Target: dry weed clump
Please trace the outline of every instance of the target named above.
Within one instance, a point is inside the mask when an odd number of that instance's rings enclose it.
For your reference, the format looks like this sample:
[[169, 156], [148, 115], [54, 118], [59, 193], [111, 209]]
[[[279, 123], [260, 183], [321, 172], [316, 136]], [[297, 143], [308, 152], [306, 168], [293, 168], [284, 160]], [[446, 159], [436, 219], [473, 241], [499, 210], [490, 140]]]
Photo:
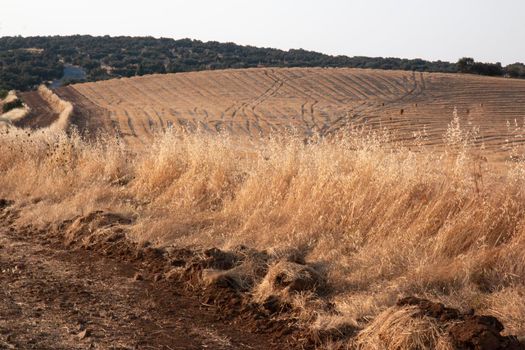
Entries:
[[[329, 324], [352, 325], [360, 334], [350, 346], [378, 350], [387, 340], [392, 348], [450, 349], [445, 335], [429, 319], [409, 317], [411, 309], [390, 309], [401, 296], [416, 295], [441, 302], [462, 310], [475, 307], [478, 312], [498, 316], [513, 334], [525, 336], [525, 315], [521, 309], [525, 279], [525, 166], [522, 162], [490, 163], [482, 161], [481, 150], [470, 148], [469, 139], [477, 133], [463, 132], [458, 118], [449, 129], [447, 151], [430, 151], [422, 147], [393, 147], [385, 135], [350, 130], [340, 135], [307, 141], [293, 135], [275, 137], [249, 144], [224, 135], [167, 133], [158, 136], [150, 147], [141, 154], [130, 153], [119, 140], [103, 139], [93, 142], [84, 141], [78, 136], [47, 132], [28, 133], [11, 128], [5, 129], [0, 136], [1, 197], [15, 199], [23, 211], [20, 220], [43, 226], [84, 215], [98, 209], [134, 216], [130, 238], [166, 245], [230, 248], [242, 245], [259, 250], [300, 248], [308, 262], [315, 263], [332, 289], [325, 297], [335, 304], [333, 311], [306, 310], [311, 304], [298, 292], [293, 305], [305, 308], [305, 318], [317, 325]], [[266, 297], [267, 288], [262, 284], [253, 288]], [[392, 336], [393, 330], [402, 331], [402, 338]]]
[[436, 321], [429, 317], [421, 317], [417, 314], [420, 312], [417, 308], [390, 308], [381, 313], [360, 333], [355, 341], [355, 345], [357, 349], [368, 350], [380, 350], [384, 349], [401, 350], [431, 349], [442, 350], [451, 350], [456, 349], [445, 332]]

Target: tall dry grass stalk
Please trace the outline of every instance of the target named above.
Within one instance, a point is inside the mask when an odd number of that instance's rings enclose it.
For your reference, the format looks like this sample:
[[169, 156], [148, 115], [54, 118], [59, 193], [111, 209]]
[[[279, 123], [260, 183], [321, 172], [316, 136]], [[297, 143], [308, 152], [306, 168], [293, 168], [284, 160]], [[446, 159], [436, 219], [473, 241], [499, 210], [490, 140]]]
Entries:
[[[429, 151], [421, 147], [392, 147], [384, 135], [351, 130], [337, 136], [304, 142], [300, 137], [282, 136], [247, 145], [227, 136], [162, 134], [142, 154], [132, 154], [118, 140], [83, 141], [79, 136], [47, 133], [26, 133], [10, 128], [0, 136], [0, 172], [2, 179], [0, 196], [15, 199], [24, 210], [20, 220], [43, 226], [97, 209], [117, 211], [135, 217], [132, 233], [134, 239], [151, 241], [159, 245], [171, 244], [228, 247], [244, 244], [258, 249], [299, 247], [307, 253], [307, 259], [323, 265], [334, 290], [330, 297], [339, 311], [336, 322], [350, 324], [363, 330], [360, 340], [390, 337], [378, 322], [369, 323], [378, 316], [410, 333], [391, 341], [417, 349], [434, 346], [448, 349], [447, 339], [437, 331], [430, 320], [411, 321], [403, 312], [384, 311], [401, 296], [416, 294], [460, 308], [473, 308], [500, 317], [514, 334], [525, 335], [525, 315], [517, 305], [522, 305], [525, 280], [525, 163], [492, 164], [480, 161], [479, 151], [471, 150], [468, 140], [472, 133], [464, 133], [458, 124], [452, 124], [446, 136], [449, 145], [445, 152]], [[316, 324], [329, 324], [332, 315], [315, 312]], [[370, 341], [355, 343], [362, 348], [379, 348]]]

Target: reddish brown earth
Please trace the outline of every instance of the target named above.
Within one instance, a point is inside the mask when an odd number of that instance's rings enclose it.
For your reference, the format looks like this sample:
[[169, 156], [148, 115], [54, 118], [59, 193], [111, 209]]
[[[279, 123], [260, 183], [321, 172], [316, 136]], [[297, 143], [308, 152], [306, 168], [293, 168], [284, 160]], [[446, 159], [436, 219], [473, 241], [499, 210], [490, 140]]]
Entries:
[[90, 135], [94, 136], [98, 135], [101, 131], [112, 133], [120, 133], [118, 125], [113, 122], [109, 116], [109, 112], [105, 109], [100, 107], [70, 86], [67, 86], [56, 89], [55, 92], [61, 99], [72, 102], [74, 106], [74, 110], [70, 120], [71, 124], [75, 125], [84, 135], [87, 131]]
[[475, 315], [474, 309], [467, 313], [461, 313], [458, 309], [449, 308], [440, 303], [432, 302], [428, 300], [414, 297], [408, 297], [398, 301], [397, 306], [413, 306], [419, 308], [420, 312], [420, 316], [425, 316], [434, 318], [440, 323], [443, 328], [448, 328], [448, 332], [456, 349], [461, 350], [523, 350], [525, 347], [516, 337], [510, 336], [504, 336], [500, 333], [504, 330], [504, 327], [498, 319], [491, 316], [479, 315]]
[[270, 334], [252, 332], [225, 320], [212, 307], [204, 306], [199, 297], [189, 294], [184, 285], [172, 280], [154, 281], [148, 270], [144, 270], [139, 260], [127, 262], [105, 257], [95, 252], [83, 249], [67, 248], [59, 241], [41, 232], [16, 227], [11, 213], [4, 211], [0, 214], [0, 285], [0, 349], [240, 349], [258, 349], [283, 348]]
[[58, 119], [59, 114], [55, 112], [49, 103], [42, 97], [38, 91], [32, 91], [28, 92], [20, 93], [20, 97], [25, 104], [30, 108], [30, 113], [25, 117], [15, 122], [15, 126], [23, 128], [27, 128], [36, 129], [50, 126], [52, 123]]

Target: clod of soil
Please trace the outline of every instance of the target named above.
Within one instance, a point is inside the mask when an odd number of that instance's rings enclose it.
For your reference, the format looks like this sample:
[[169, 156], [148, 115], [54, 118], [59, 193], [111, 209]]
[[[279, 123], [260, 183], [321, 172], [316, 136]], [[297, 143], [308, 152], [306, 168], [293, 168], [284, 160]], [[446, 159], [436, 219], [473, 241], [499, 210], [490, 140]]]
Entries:
[[525, 346], [518, 341], [517, 338], [510, 336], [503, 336], [499, 333], [505, 328], [495, 317], [489, 316], [468, 316], [464, 321], [451, 327], [449, 331], [452, 338], [455, 344], [459, 349], [490, 350], [508, 349], [509, 350], [524, 350]]
[[435, 318], [443, 322], [451, 320], [456, 320], [460, 318], [461, 314], [458, 309], [448, 308], [441, 303], [432, 302], [428, 300], [415, 297], [412, 296], [401, 299], [397, 303], [398, 306], [404, 306], [408, 305], [413, 306], [418, 306], [421, 312], [421, 315], [423, 315]]
[[513, 336], [504, 336], [500, 334], [505, 328], [498, 319], [492, 316], [485, 316], [473, 315], [472, 312], [462, 313], [456, 309], [446, 307], [442, 304], [433, 302], [415, 297], [409, 297], [401, 299], [397, 303], [398, 306], [417, 306], [420, 310], [420, 316], [425, 316], [437, 319], [448, 332], [456, 349], [461, 350], [525, 350], [525, 345], [519, 342], [517, 338]]
[[317, 271], [307, 265], [303, 265], [291, 262], [280, 262], [273, 266], [272, 266], [268, 272], [268, 276], [271, 280], [274, 287], [287, 289], [290, 292], [314, 291], [325, 284], [324, 280]]
[[2, 209], [10, 206], [15, 202], [5, 199], [0, 199], [0, 209]]
[[[115, 228], [117, 226], [124, 225], [128, 225], [132, 223], [132, 219], [126, 217], [122, 215], [114, 213], [101, 211], [94, 211], [85, 216], [81, 216], [73, 220], [64, 222], [59, 228], [67, 228], [64, 235], [66, 245], [81, 242], [83, 247], [87, 247], [100, 242], [100, 238], [99, 233], [105, 229]], [[105, 240], [109, 243], [114, 242], [124, 237], [123, 231], [114, 229], [108, 234], [104, 235]]]
[[221, 270], [227, 270], [233, 268], [239, 260], [239, 257], [234, 254], [230, 252], [226, 252], [216, 248], [212, 248], [205, 251], [204, 254], [206, 258], [203, 262], [206, 268], [211, 268]]
[[272, 295], [265, 300], [262, 305], [264, 309], [268, 311], [269, 313], [273, 315], [274, 314], [286, 312], [290, 311], [293, 307], [289, 304], [284, 302], [278, 297], [274, 295]]

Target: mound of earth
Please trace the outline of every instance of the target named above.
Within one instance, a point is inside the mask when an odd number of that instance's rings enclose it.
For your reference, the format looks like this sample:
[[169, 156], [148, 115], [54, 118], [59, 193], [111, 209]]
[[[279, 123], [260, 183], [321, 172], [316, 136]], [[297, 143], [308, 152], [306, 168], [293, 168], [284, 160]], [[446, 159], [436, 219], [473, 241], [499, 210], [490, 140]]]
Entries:
[[525, 350], [525, 345], [521, 344], [516, 337], [500, 335], [505, 328], [498, 319], [492, 316], [475, 315], [473, 310], [467, 313], [462, 313], [456, 309], [446, 307], [442, 304], [415, 297], [408, 297], [398, 301], [397, 306], [416, 306], [420, 311], [420, 316], [425, 316], [433, 318], [439, 321], [443, 327], [448, 329], [448, 332], [457, 350]]
[[[304, 292], [316, 293], [324, 288], [326, 282], [313, 267], [305, 263], [300, 253], [296, 250], [273, 252], [259, 251], [242, 246], [226, 251], [216, 248], [198, 250], [174, 247], [160, 248], [152, 247], [149, 243], [135, 244], [126, 237], [126, 229], [134, 220], [120, 214], [101, 211], [94, 212], [64, 222], [50, 230], [52, 236], [57, 237], [71, 249], [87, 249], [121, 261], [138, 263], [144, 268], [133, 276], [135, 280], [181, 284], [188, 293], [200, 295], [202, 305], [215, 309], [219, 319], [237, 324], [253, 332], [271, 335], [276, 341], [286, 344], [286, 348], [309, 348], [314, 344], [307, 330], [297, 326], [290, 301], [294, 294]], [[262, 280], [269, 284], [263, 299], [254, 299], [252, 292], [254, 287], [259, 285]]]

